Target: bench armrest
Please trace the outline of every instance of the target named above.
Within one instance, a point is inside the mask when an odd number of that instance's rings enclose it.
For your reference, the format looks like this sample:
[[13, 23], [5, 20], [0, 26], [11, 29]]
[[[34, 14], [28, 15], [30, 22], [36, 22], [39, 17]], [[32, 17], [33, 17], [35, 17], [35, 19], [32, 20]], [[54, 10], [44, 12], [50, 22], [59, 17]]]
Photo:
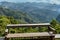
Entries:
[[51, 27], [48, 27], [52, 30], [50, 31], [55, 31], [55, 29]]
[[52, 30], [55, 35], [56, 31], [54, 28], [50, 27], [49, 27], [51, 32]]

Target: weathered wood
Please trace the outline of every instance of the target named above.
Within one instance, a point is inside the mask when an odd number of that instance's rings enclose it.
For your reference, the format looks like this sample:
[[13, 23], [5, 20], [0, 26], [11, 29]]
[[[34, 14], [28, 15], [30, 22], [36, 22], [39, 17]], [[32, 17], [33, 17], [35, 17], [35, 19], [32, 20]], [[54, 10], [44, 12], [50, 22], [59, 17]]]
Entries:
[[55, 34], [55, 38], [58, 39], [60, 38], [60, 34]]
[[50, 36], [50, 40], [55, 40], [55, 37], [54, 39], [55, 36]]
[[48, 26], [48, 32], [51, 31], [53, 32], [54, 35], [56, 31], [55, 30], [55, 29], [50, 26]]
[[7, 25], [7, 28], [12, 28], [23, 27], [37, 27], [46, 26], [50, 26], [50, 23], [42, 23], [38, 24], [11, 24]]
[[9, 38], [5, 37], [5, 40], [9, 40]]
[[49, 25], [49, 29], [52, 31], [55, 31], [55, 29], [50, 26]]
[[42, 33], [38, 32], [40, 33], [21, 33], [9, 34], [5, 37], [9, 38], [20, 37], [44, 37], [49, 36], [47, 37], [52, 36], [53, 36], [55, 35], [51, 35], [47, 32], [40, 32]]
[[[8, 34], [5, 36], [6, 40], [9, 38], [21, 37], [25, 37], [23, 38], [28, 37], [47, 37], [45, 36], [52, 38], [50, 39], [54, 40], [54, 36], [55, 36], [53, 33], [49, 32], [41, 32], [43, 33], [40, 32], [38, 33], [20, 33]], [[50, 27], [50, 23], [41, 23], [39, 24], [11, 24], [7, 25], [6, 33], [7, 31], [7, 34], [9, 30], [7, 29], [11, 28], [24, 27], [40, 27], [38, 28], [45, 26], [43, 27], [48, 27], [48, 29], [49, 31], [53, 29], [53, 28]]]

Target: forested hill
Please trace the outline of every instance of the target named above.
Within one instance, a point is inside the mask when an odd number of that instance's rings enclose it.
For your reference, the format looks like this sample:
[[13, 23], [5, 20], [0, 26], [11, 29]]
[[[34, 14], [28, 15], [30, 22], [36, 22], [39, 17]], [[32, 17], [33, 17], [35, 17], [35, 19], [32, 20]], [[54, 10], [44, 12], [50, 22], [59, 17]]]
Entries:
[[[14, 10], [18, 10], [24, 12], [28, 13], [26, 14], [29, 15], [29, 19], [32, 18], [32, 19], [35, 23], [46, 22], [50, 22], [51, 20], [56, 18], [60, 13], [60, 5], [53, 4], [45, 3], [38, 3], [34, 2], [32, 3], [28, 2], [24, 3], [18, 3], [6, 2], [0, 2], [0, 5], [6, 8]], [[19, 15], [20, 17], [21, 13], [20, 15], [17, 14], [16, 15], [18, 15], [18, 16], [15, 16], [13, 17], [17, 18], [16, 17], [20, 18], [18, 17]], [[24, 19], [26, 19], [26, 16], [25, 17]], [[14, 14], [14, 15], [16, 14], [12, 13]], [[24, 20], [26, 21], [28, 20]], [[11, 16], [11, 15], [10, 14], [10, 16]]]
[[32, 17], [31, 17], [26, 13], [20, 11], [9, 9], [2, 7], [0, 7], [0, 15], [5, 15], [6, 16], [13, 17], [18, 21], [21, 23], [33, 23]]
[[56, 19], [60, 24], [60, 14], [59, 14]]
[[[10, 2], [0, 2], [0, 36], [4, 36], [4, 34], [5, 32], [4, 32], [7, 24], [23, 24], [23, 23], [42, 23], [42, 22], [50, 22], [51, 21], [51, 26], [56, 29], [56, 33], [60, 33], [60, 29], [59, 28], [60, 28], [60, 23], [58, 21], [60, 21], [60, 15], [59, 14], [60, 14], [60, 5], [56, 5], [56, 4], [45, 4], [45, 3], [28, 3], [28, 2], [27, 3], [10, 3]], [[16, 29], [15, 28], [10, 30], [11, 33], [22, 33], [22, 32], [38, 32], [38, 30], [42, 32], [42, 31], [45, 32], [46, 30], [45, 28], [32, 28], [33, 27], [27, 29], [27, 28], [16, 28]], [[53, 19], [56, 18], [58, 20], [57, 22], [56, 20], [52, 20]], [[57, 17], [57, 18], [56, 17]], [[51, 20], [52, 20], [52, 21]]]

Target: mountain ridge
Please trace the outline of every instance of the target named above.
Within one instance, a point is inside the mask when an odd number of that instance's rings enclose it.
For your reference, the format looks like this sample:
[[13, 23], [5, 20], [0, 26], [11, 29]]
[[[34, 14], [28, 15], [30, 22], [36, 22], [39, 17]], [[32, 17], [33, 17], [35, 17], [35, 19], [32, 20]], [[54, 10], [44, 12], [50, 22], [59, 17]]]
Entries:
[[26, 13], [19, 11], [6, 8], [2, 7], [0, 7], [0, 15], [3, 15], [13, 17], [17, 20], [21, 22], [22, 23], [34, 23], [32, 17], [31, 18], [28, 14], [27, 16], [27, 13]]
[[[9, 8], [13, 10], [18, 10], [24, 12], [26, 12], [29, 16], [30, 14], [30, 18], [31, 16], [35, 21], [37, 18], [38, 22], [49, 22], [53, 19], [57, 17], [60, 13], [59, 10], [60, 12], [60, 5], [52, 4], [39, 3], [28, 3], [30, 2], [24, 3], [13, 3], [7, 2], [9, 3], [5, 2], [7, 3], [2, 3], [0, 6], [7, 8]], [[53, 15], [54, 15], [54, 16], [53, 17]], [[37, 22], [37, 21], [36, 20], [36, 22]]]

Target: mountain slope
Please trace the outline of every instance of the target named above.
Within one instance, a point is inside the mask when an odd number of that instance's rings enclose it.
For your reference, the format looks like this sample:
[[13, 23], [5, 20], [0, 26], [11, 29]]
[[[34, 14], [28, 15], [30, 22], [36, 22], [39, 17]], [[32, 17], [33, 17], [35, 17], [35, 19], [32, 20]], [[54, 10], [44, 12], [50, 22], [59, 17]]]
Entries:
[[3, 15], [13, 17], [17, 20], [18, 20], [23, 23], [23, 22], [26, 23], [32, 23], [33, 22], [32, 18], [28, 15], [26, 15], [28, 14], [20, 11], [9, 9], [2, 7], [0, 7], [0, 15]]
[[49, 4], [46, 3], [34, 3], [36, 2], [30, 3], [29, 2], [23, 3], [17, 3], [5, 2], [1, 2], [1, 6], [6, 7], [4, 8], [9, 8], [13, 10], [19, 10], [23, 12], [26, 12], [29, 16], [33, 18], [32, 20], [35, 20], [33, 21], [37, 23], [38, 22], [49, 22], [54, 18], [56, 18], [59, 14], [60, 9], [60, 5], [52, 4], [47, 3]]
[[56, 19], [59, 23], [60, 21], [60, 14], [59, 14]]

